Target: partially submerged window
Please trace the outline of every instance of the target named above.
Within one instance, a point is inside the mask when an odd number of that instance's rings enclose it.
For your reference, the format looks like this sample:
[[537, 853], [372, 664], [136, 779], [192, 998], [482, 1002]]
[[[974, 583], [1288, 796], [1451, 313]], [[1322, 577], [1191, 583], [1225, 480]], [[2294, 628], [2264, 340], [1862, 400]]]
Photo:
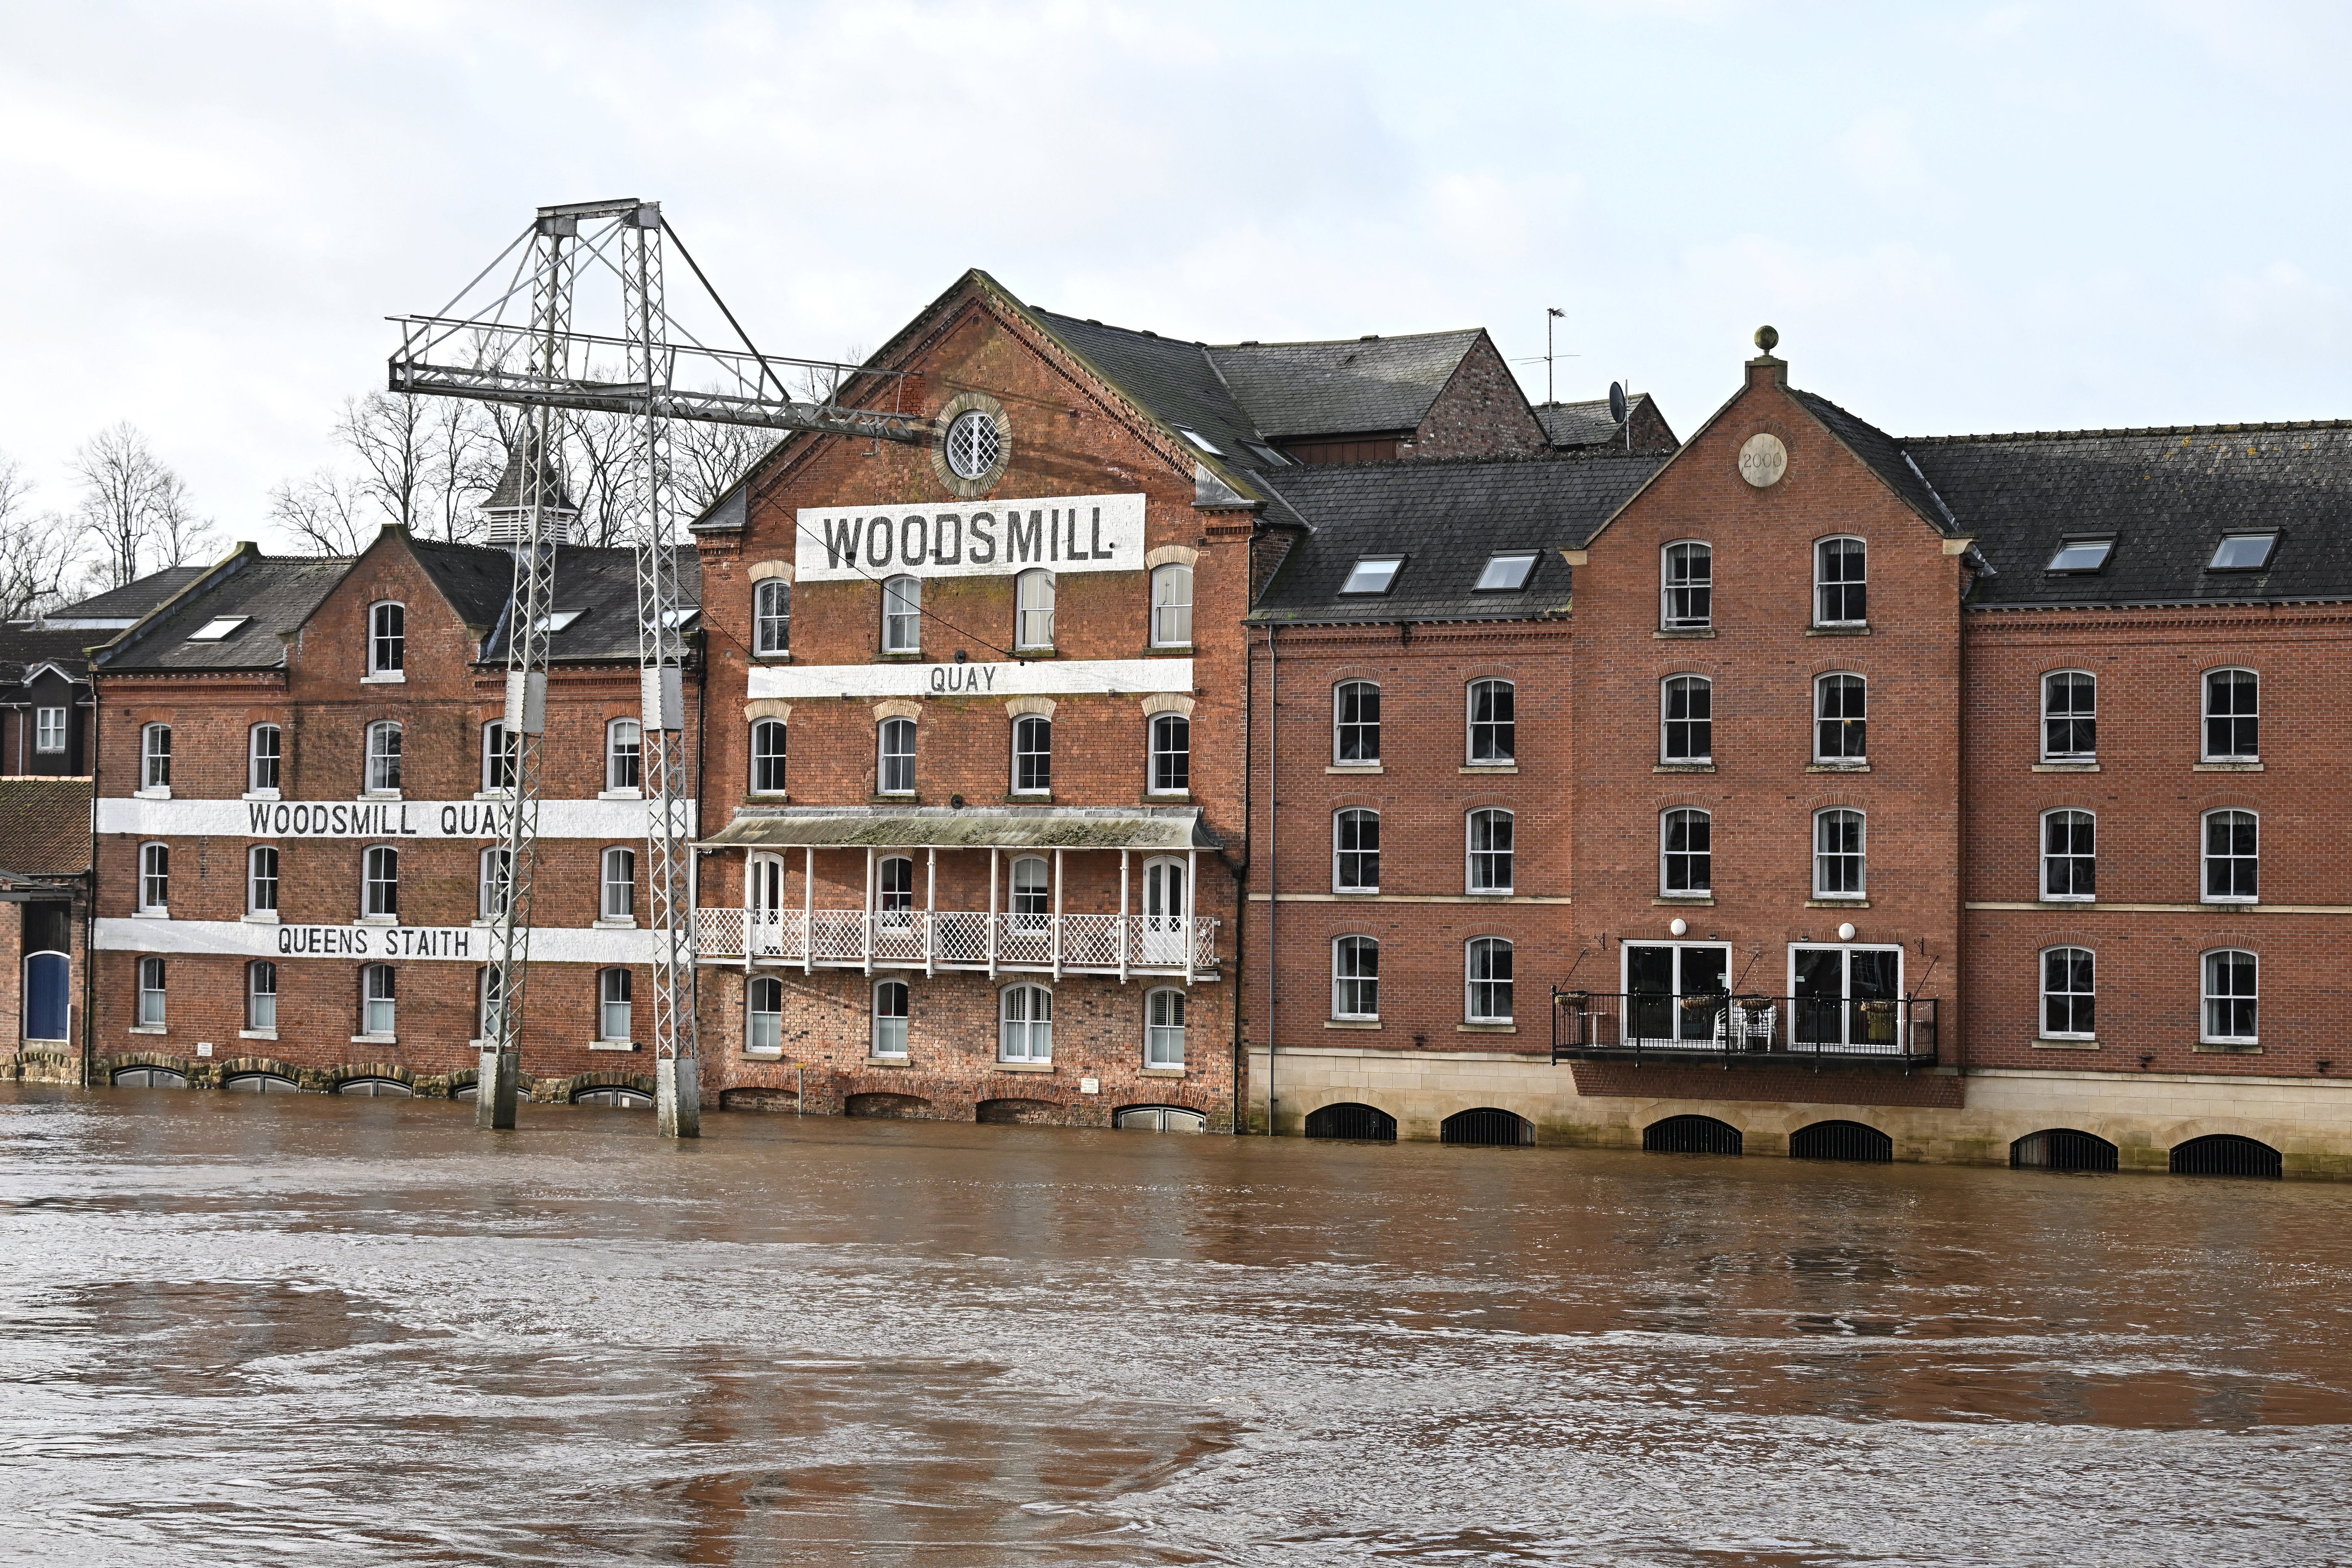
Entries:
[[242, 616], [214, 617], [187, 637], [188, 641], [217, 642], [226, 638], [247, 622], [252, 617]]
[[1366, 556], [1358, 560], [1350, 571], [1339, 592], [1348, 595], [1384, 594], [1391, 588], [1404, 559], [1402, 555]]
[[2115, 542], [2112, 536], [2089, 538], [2072, 538], [2063, 540], [2045, 568], [2050, 572], [2087, 573], [2100, 571], [2107, 562]]
[[2224, 534], [2217, 546], [2207, 569], [2216, 571], [2248, 571], [2260, 569], [2267, 565], [2277, 537], [2276, 532]]
[[1519, 590], [1525, 586], [1537, 561], [1537, 552], [1529, 551], [1496, 553], [1488, 560], [1473, 591], [1486, 592]]

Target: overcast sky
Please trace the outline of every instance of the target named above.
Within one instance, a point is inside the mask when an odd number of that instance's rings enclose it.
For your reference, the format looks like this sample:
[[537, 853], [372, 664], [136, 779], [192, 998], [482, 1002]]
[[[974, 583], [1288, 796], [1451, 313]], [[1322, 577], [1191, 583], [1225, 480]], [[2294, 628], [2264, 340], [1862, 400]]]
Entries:
[[268, 541], [266, 491], [331, 458], [328, 425], [341, 397], [382, 384], [390, 313], [436, 308], [546, 204], [627, 194], [658, 200], [763, 349], [821, 357], [874, 346], [972, 265], [1034, 304], [1187, 338], [1282, 340], [1486, 325], [1542, 396], [1545, 307], [1561, 307], [1559, 395], [1598, 396], [1613, 377], [1654, 393], [1685, 434], [1729, 394], [1757, 323], [1774, 322], [1795, 379], [1899, 434], [2352, 416], [2352, 6], [2249, 0], [2129, 5], [1419, 4], [37, 4], [0, 2], [0, 179], [9, 235], [0, 265], [0, 443], [59, 510], [74, 500], [64, 462], [93, 430], [121, 418], [142, 426], [228, 537]]

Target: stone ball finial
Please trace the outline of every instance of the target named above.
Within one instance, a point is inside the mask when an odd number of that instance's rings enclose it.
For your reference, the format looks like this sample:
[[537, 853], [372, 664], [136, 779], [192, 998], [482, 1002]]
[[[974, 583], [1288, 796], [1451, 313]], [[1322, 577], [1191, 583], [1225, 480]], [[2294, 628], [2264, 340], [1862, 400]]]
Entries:
[[1770, 353], [1778, 344], [1779, 335], [1776, 329], [1768, 324], [1759, 327], [1755, 332], [1753, 342], [1763, 353]]

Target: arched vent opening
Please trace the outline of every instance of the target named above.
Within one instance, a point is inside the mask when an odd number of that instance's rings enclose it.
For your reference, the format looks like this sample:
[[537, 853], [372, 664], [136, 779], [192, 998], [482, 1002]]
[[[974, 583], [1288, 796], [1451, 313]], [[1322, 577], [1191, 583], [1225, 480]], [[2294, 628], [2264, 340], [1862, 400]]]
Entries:
[[2115, 1144], [2098, 1136], [2073, 1129], [2041, 1130], [2012, 1142], [2011, 1163], [2012, 1169], [2064, 1172], [2114, 1173], [2118, 1170], [2118, 1150]]
[[2170, 1150], [2170, 1171], [2176, 1174], [2223, 1176], [2279, 1180], [2284, 1171], [2280, 1152], [2252, 1138], [2231, 1134], [2215, 1134], [2191, 1140]]
[[1790, 1142], [1790, 1158], [1878, 1163], [1893, 1162], [1893, 1144], [1890, 1135], [1864, 1124], [1848, 1121], [1829, 1121], [1810, 1125], [1791, 1134]]
[[1312, 1112], [1306, 1119], [1306, 1137], [1394, 1142], [1397, 1136], [1397, 1121], [1391, 1115], [1368, 1105], [1347, 1102], [1324, 1106]]
[[1447, 1144], [1492, 1147], [1521, 1147], [1534, 1143], [1534, 1128], [1526, 1119], [1506, 1110], [1489, 1107], [1466, 1110], [1445, 1119], [1441, 1125], [1441, 1142]]
[[1643, 1131], [1643, 1148], [1647, 1152], [1733, 1155], [1742, 1155], [1745, 1142], [1740, 1130], [1713, 1118], [1694, 1114], [1671, 1117], [1650, 1125]]

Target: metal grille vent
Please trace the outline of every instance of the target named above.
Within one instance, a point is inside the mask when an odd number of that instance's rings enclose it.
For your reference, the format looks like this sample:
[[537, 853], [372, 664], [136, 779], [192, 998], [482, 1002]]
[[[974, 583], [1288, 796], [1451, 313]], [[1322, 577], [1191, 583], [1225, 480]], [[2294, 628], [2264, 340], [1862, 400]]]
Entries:
[[1447, 1144], [1495, 1147], [1515, 1147], [1531, 1145], [1534, 1141], [1533, 1125], [1515, 1113], [1496, 1108], [1478, 1108], [1461, 1111], [1444, 1120], [1441, 1126], [1441, 1142]]
[[2246, 1177], [2274, 1180], [2282, 1178], [2282, 1157], [2278, 1151], [2253, 1139], [2238, 1135], [2220, 1134], [2198, 1138], [2173, 1148], [2170, 1152], [2170, 1171], [2176, 1174]]
[[1812, 1124], [1792, 1133], [1789, 1143], [1790, 1158], [1879, 1163], [1893, 1163], [1893, 1146], [1890, 1135], [1865, 1124], [1846, 1121], [1832, 1121]]
[[2012, 1145], [2011, 1164], [2013, 1169], [2036, 1169], [2061, 1172], [2114, 1173], [2119, 1168], [2117, 1146], [2094, 1134], [2070, 1129], [2042, 1130], [2016, 1141]]
[[1398, 1133], [1395, 1118], [1373, 1107], [1356, 1103], [1342, 1103], [1322, 1107], [1308, 1115], [1306, 1124], [1306, 1137], [1393, 1142]]
[[1681, 1115], [1663, 1120], [1644, 1129], [1643, 1145], [1646, 1152], [1738, 1155], [1743, 1154], [1744, 1138], [1739, 1130], [1716, 1119], [1696, 1115]]

